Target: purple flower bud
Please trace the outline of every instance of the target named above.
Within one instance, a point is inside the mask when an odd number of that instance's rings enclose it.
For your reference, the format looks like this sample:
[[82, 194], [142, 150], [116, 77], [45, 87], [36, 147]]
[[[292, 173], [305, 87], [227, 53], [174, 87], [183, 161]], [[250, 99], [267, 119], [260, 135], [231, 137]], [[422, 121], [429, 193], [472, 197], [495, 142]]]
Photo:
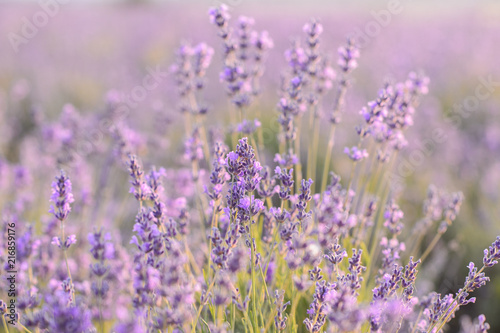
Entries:
[[77, 242], [76, 235], [72, 234], [73, 235], [67, 236], [67, 238], [64, 244], [64, 245], [67, 250], [71, 245], [76, 243]]
[[311, 37], [320, 35], [323, 31], [323, 26], [319, 23], [313, 20], [312, 22], [308, 23], [303, 26], [303, 31], [308, 35]]
[[359, 58], [359, 50], [352, 39], [348, 39], [347, 45], [339, 48], [338, 51], [339, 57], [338, 64], [343, 72], [347, 74], [358, 66], [356, 59]]
[[486, 319], [485, 315], [482, 314], [477, 317], [478, 322], [476, 326], [476, 331], [474, 332], [481, 333], [487, 333], [487, 332], [490, 328], [490, 326], [487, 322], [486, 324]]
[[398, 205], [392, 200], [387, 206], [384, 216], [385, 220], [384, 225], [393, 235], [399, 235], [404, 225], [400, 222], [405, 214], [400, 210]]
[[265, 51], [270, 49], [274, 47], [274, 43], [272, 39], [270, 37], [267, 31], [263, 31], [259, 34], [258, 32], [254, 31], [252, 31], [250, 39], [251, 44], [255, 46], [259, 51]]
[[134, 155], [129, 155], [129, 160], [128, 165], [129, 169], [129, 173], [132, 179], [131, 178], [130, 182], [132, 186], [129, 192], [134, 194], [134, 195], [138, 201], [143, 201], [147, 199], [150, 192], [150, 188], [146, 184], [144, 178], [144, 173], [142, 168], [139, 163], [138, 158]]
[[199, 43], [194, 49], [195, 62], [194, 65], [194, 71], [195, 75], [199, 77], [203, 77], [207, 68], [208, 68], [211, 62], [214, 52], [213, 48], [209, 47], [206, 43]]
[[357, 147], [355, 146], [350, 149], [347, 147], [344, 148], [344, 153], [348, 155], [350, 159], [357, 162], [367, 157], [368, 157], [368, 153], [365, 148], [361, 150]]
[[224, 4], [223, 4], [218, 7], [214, 8], [210, 8], [209, 11], [210, 22], [213, 24], [217, 25], [219, 28], [224, 27], [227, 25], [228, 21], [230, 18], [230, 16], [228, 12], [228, 7]]
[[51, 243], [53, 245], [55, 245], [59, 247], [60, 249], [61, 247], [61, 241], [59, 237], [53, 237]]
[[291, 188], [292, 188], [294, 183], [293, 176], [293, 168], [289, 169], [290, 170], [285, 169], [281, 169], [278, 165], [275, 169], [275, 173], [277, 178], [281, 181], [281, 185], [279, 193], [280, 198], [283, 200], [288, 200], [290, 197], [291, 192]]
[[253, 122], [245, 120], [241, 123], [237, 125], [236, 130], [241, 133], [248, 135], [252, 134], [257, 131], [258, 128], [261, 127], [261, 124], [256, 118]]
[[489, 248], [484, 250], [483, 264], [487, 267], [491, 267], [497, 264], [500, 259], [500, 236], [497, 236], [496, 240], [495, 240]]

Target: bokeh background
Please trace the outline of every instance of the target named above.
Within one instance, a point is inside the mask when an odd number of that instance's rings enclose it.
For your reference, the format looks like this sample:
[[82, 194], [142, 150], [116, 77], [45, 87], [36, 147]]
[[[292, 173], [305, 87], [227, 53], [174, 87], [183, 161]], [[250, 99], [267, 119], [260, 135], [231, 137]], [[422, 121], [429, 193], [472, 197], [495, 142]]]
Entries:
[[[276, 46], [268, 54], [259, 105], [267, 146], [276, 145], [277, 123], [276, 104], [279, 96], [280, 74], [286, 67], [284, 53], [294, 38], [302, 38], [302, 26], [313, 17], [323, 23], [322, 48], [335, 62], [337, 49], [349, 35], [358, 38], [362, 47], [359, 67], [354, 73], [334, 156], [340, 156], [343, 146], [354, 142], [354, 126], [361, 121], [358, 112], [366, 102], [373, 99], [386, 81], [404, 80], [410, 71], [424, 72], [430, 79], [430, 88], [415, 116], [415, 124], [408, 134], [409, 146], [403, 153], [396, 169], [410, 167], [410, 171], [398, 176], [407, 185], [400, 195], [406, 221], [411, 226], [421, 214], [421, 206], [429, 183], [450, 191], [464, 191], [465, 202], [459, 218], [436, 249], [424, 271], [438, 293], [454, 292], [463, 284], [468, 261], [482, 261], [482, 252], [500, 233], [500, 2], [494, 1], [342, 1], [226, 0], [234, 19], [241, 15], [255, 17], [255, 29], [268, 31]], [[183, 121], [177, 109], [178, 100], [173, 78], [169, 71], [177, 49], [182, 42], [198, 43], [204, 41], [215, 49], [214, 60], [209, 70], [205, 103], [210, 106], [208, 121], [213, 128], [227, 123], [229, 118], [224, 88], [217, 78], [222, 64], [222, 48], [215, 29], [209, 22], [207, 10], [221, 1], [147, 1], [18, 1], [0, 1], [0, 154], [8, 162], [36, 165], [36, 156], [24, 152], [45, 142], [34, 142], [32, 137], [38, 130], [36, 124], [56, 122], [65, 104], [71, 103], [79, 112], [82, 123], [103, 113], [106, 107], [106, 96], [110, 90], [128, 94], [152, 68], [166, 73], [158, 85], [134, 108], [126, 120], [138, 133], [147, 134], [148, 140], [138, 140], [137, 145], [152, 162], [172, 168], [184, 164], [177, 157], [182, 150], [185, 134], [177, 123]], [[478, 302], [459, 311], [473, 317], [485, 313], [494, 333], [500, 331], [500, 272], [498, 267], [487, 273], [493, 281], [477, 292]], [[34, 172], [33, 177], [41, 184], [33, 193], [40, 194], [39, 202], [47, 207], [48, 182], [52, 176]], [[46, 23], [31, 30], [25, 26], [41, 11], [47, 11], [48, 4], [58, 3]], [[134, 213], [133, 208], [110, 206], [101, 214], [111, 221]], [[348, 169], [340, 160], [335, 163], [338, 174], [345, 175]], [[401, 13], [383, 16], [395, 2]], [[435, 130], [445, 133], [444, 140], [432, 141]], [[482, 85], [489, 95], [478, 99], [477, 87]], [[324, 107], [326, 111], [334, 96], [327, 94]], [[461, 114], [456, 110], [465, 104], [470, 110]], [[130, 231], [123, 229], [123, 239], [129, 239]], [[80, 135], [91, 137], [94, 133], [90, 130]], [[443, 272], [433, 276], [433, 270]]]

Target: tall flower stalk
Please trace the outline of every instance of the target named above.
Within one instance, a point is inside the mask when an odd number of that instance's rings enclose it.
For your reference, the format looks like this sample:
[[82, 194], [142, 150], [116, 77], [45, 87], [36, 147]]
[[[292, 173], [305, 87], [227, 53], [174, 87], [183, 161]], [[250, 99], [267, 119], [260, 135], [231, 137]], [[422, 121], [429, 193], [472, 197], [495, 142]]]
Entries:
[[60, 237], [53, 237], [52, 244], [56, 245], [62, 250], [66, 266], [69, 283], [68, 282], [68, 287], [70, 295], [70, 303], [75, 304], [75, 291], [68, 260], [67, 251], [77, 240], [74, 234], [66, 236], [65, 233], [65, 222], [71, 210], [71, 205], [69, 205], [75, 201], [72, 192], [72, 184], [65, 172], [61, 170], [60, 175], [55, 177], [55, 181], [52, 182], [52, 194], [50, 200], [53, 204], [49, 210], [60, 223]]

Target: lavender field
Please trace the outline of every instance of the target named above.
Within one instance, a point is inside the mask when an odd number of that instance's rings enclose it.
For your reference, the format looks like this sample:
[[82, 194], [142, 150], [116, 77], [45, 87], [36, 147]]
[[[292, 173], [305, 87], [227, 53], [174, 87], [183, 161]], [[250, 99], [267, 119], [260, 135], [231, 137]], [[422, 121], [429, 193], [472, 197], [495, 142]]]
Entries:
[[494, 1], [422, 2], [398, 0], [350, 3], [339, 1], [167, 1], [88, 1], [44, 0], [0, 2], [0, 204], [2, 232], [0, 239], [0, 290], [1, 332], [63, 333], [217, 332], [500, 332], [500, 55], [500, 5]]

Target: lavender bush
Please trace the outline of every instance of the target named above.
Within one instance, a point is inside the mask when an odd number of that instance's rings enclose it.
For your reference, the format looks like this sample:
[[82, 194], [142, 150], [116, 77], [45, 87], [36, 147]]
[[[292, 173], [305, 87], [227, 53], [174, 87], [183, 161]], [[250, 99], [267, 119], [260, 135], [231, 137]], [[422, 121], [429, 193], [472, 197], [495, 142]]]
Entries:
[[[401, 151], [409, 144], [406, 137], [421, 100], [428, 94], [429, 77], [412, 71], [399, 82], [388, 80], [359, 112], [359, 125], [352, 129], [355, 139], [337, 156], [333, 154], [337, 131], [346, 112], [352, 112], [345, 95], [354, 85], [351, 77], [362, 58], [356, 39], [350, 38], [338, 50], [336, 58], [329, 57], [322, 44], [323, 25], [315, 19], [303, 25], [303, 37], [293, 40], [284, 57], [288, 67], [282, 72], [276, 106], [279, 128], [274, 146], [264, 139], [264, 126], [269, 119], [259, 104], [266, 59], [275, 44], [267, 31], [258, 31], [255, 20], [246, 16], [233, 19], [224, 5], [209, 10], [209, 21], [220, 40], [221, 58], [212, 66], [216, 51], [205, 43], [180, 45], [170, 69], [178, 90], [178, 109], [183, 118], [185, 138], [182, 153], [164, 143], [161, 128], [144, 135], [121, 115], [127, 98], [112, 90], [107, 94], [105, 109], [96, 115], [82, 115], [74, 106], [66, 105], [58, 120], [49, 123], [33, 110], [24, 145], [13, 150], [22, 156], [18, 164], [0, 159], [3, 234], [15, 226], [17, 266], [16, 313], [9, 312], [8, 282], [2, 286], [1, 305], [4, 332], [436, 332], [445, 331], [459, 309], [476, 300], [471, 294], [489, 281], [486, 269], [497, 264], [500, 257], [500, 236], [485, 250], [481, 267], [471, 262], [462, 285], [449, 294], [439, 294], [429, 288], [427, 275], [420, 273], [437, 269], [429, 257], [456, 218], [465, 199], [461, 192], [450, 193], [430, 185], [417, 221], [408, 221], [398, 203], [403, 188], [391, 177]], [[228, 97], [228, 121], [215, 129], [207, 119], [213, 111], [205, 99], [209, 66], [218, 68], [220, 85]], [[100, 145], [87, 150], [82, 133], [99, 127], [107, 134]], [[474, 321], [462, 321], [464, 331], [485, 333], [489, 327], [483, 314]], [[171, 155], [176, 164], [167, 169], [143, 157], [149, 152]], [[8, 272], [9, 239], [1, 238], [2, 266]], [[51, 193], [32, 179], [54, 174]], [[333, 171], [332, 165], [348, 167], [345, 180]], [[325, 137], [320, 133], [326, 123], [330, 129]], [[38, 196], [47, 205], [38, 210]], [[111, 186], [128, 182], [130, 186]]]

